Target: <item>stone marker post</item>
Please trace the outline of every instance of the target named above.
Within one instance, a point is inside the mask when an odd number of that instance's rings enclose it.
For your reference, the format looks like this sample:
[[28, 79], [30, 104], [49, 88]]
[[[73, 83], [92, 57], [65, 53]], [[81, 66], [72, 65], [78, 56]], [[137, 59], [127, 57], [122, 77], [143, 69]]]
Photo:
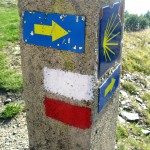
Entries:
[[22, 65], [24, 84], [24, 98], [26, 103], [27, 113], [27, 121], [28, 125], [30, 149], [35, 150], [113, 150], [115, 146], [116, 125], [118, 110], [119, 89], [121, 46], [123, 19], [124, 1], [115, 0], [66, 0], [19, 0], [18, 4], [21, 21], [20, 32], [20, 39], [22, 59]]

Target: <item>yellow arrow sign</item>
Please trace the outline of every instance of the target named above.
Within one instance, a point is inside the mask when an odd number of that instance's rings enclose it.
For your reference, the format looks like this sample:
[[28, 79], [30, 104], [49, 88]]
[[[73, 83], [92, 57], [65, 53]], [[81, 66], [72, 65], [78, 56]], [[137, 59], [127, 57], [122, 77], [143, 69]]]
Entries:
[[52, 22], [52, 26], [44, 25], [34, 24], [34, 33], [37, 34], [48, 36], [52, 36], [52, 42], [57, 40], [57, 39], [61, 38], [69, 33], [55, 22], [53, 20]]
[[105, 98], [108, 94], [113, 88], [116, 81], [117, 80], [113, 78], [112, 77], [111, 82], [105, 90]]

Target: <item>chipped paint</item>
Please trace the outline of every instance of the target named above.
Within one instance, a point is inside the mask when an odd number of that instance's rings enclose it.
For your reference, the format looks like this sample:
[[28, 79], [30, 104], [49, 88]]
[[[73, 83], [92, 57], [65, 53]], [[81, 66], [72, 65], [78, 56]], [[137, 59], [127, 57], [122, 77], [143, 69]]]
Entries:
[[121, 4], [118, 2], [116, 3], [110, 5], [112, 6], [107, 6], [102, 8], [100, 11], [100, 31], [99, 35], [100, 39], [99, 46], [99, 77], [100, 77], [105, 74], [106, 71], [113, 66], [116, 61], [119, 60], [119, 59], [121, 55], [121, 49], [122, 31], [122, 24], [120, 18], [119, 12]]
[[[25, 43], [30, 44], [38, 45], [39, 46], [50, 47], [54, 48], [58, 50], [64, 50], [79, 53], [84, 53], [85, 51], [85, 20], [83, 20], [83, 16], [69, 15], [56, 14], [40, 12], [31, 12], [25, 11], [22, 20], [23, 18], [23, 38]], [[84, 47], [82, 49], [78, 48], [80, 47]], [[76, 48], [74, 48], [74, 45], [76, 45]], [[24, 39], [28, 39], [27, 41]]]
[[85, 100], [92, 100], [93, 96], [93, 76], [86, 75], [82, 75], [78, 73], [68, 72], [57, 69], [50, 69], [46, 67], [44, 69], [43, 75], [44, 73], [44, 87], [46, 91], [51, 92], [57, 94], [61, 94], [59, 95], [65, 96], [69, 98], [73, 98], [75, 100], [80, 100], [78, 101]]
[[99, 101], [98, 112], [100, 112], [107, 103], [108, 102], [110, 98], [114, 93], [118, 87], [119, 86], [120, 74], [120, 65], [118, 65], [110, 77], [106, 80], [105, 81], [100, 87], [99, 94]]

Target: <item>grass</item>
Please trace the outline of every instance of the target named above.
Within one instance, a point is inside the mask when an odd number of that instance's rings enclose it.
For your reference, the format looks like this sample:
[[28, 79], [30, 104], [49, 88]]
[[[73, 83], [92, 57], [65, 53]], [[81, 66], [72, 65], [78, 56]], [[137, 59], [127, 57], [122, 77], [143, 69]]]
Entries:
[[141, 127], [134, 123], [129, 123], [131, 124], [123, 124], [125, 125], [118, 124], [117, 133], [117, 141], [118, 145], [117, 150], [133, 150], [131, 149], [136, 150], [149, 150], [150, 145], [149, 140], [150, 140], [150, 136], [147, 136], [142, 133], [141, 128]]
[[5, 91], [14, 91], [18, 90], [22, 88], [22, 77], [21, 75], [16, 73], [15, 70], [8, 67], [7, 55], [4, 53], [0, 52], [0, 65], [1, 63], [0, 68], [1, 72], [0, 73], [0, 89], [4, 90]]
[[[5, 50], [7, 46], [11, 43], [17, 43], [19, 39], [19, 20], [17, 7], [15, 5], [13, 6], [5, 5], [0, 3], [0, 71], [0, 90], [10, 91], [14, 91], [22, 89], [22, 78], [21, 74], [14, 69], [10, 68], [9, 59], [9, 53]], [[145, 44], [150, 43], [150, 29], [144, 31], [140, 32], [128, 33], [124, 33], [123, 44], [124, 42], [123, 51], [123, 71], [128, 72], [133, 72], [139, 74], [150, 75], [150, 59], [148, 58], [150, 55], [150, 48]], [[136, 124], [132, 123], [127, 123], [123, 124], [118, 124], [117, 131], [117, 140], [118, 146], [117, 150], [149, 150], [150, 144], [150, 135], [146, 136], [141, 131], [141, 127]], [[0, 119], [6, 119], [14, 117], [18, 112], [22, 109], [20, 105], [12, 104], [7, 104], [3, 112], [0, 113]], [[147, 105], [148, 109], [142, 111], [143, 118], [143, 122], [145, 129], [150, 126], [150, 93], [144, 93], [141, 97]], [[129, 82], [125, 82], [122, 87], [131, 94], [132, 94], [138, 91], [137, 87], [133, 84]], [[65, 60], [65, 67], [72, 71], [73, 65], [68, 63], [68, 57], [63, 56]], [[143, 80], [142, 83], [146, 88], [147, 85], [146, 80]], [[137, 109], [140, 105], [133, 104]]]
[[147, 87], [147, 83], [146, 79], [142, 78], [141, 80], [141, 84], [143, 84], [146, 89]]
[[[138, 52], [131, 51], [129, 52], [128, 53], [124, 58], [126, 63], [123, 64], [123, 69], [128, 71], [130, 72], [134, 72], [134, 71], [138, 72], [142, 72], [147, 75], [150, 74], [150, 70], [149, 66], [150, 64], [149, 60], [148, 55], [150, 55], [150, 53], [148, 53], [149, 50], [148, 49], [143, 47], [144, 48], [139, 49], [139, 50], [137, 49]], [[143, 52], [144, 50], [144, 54]]]
[[[146, 135], [142, 133], [142, 129], [148, 129], [150, 126], [150, 94], [146, 88], [148, 88], [148, 82], [146, 76], [150, 75], [150, 58], [149, 60], [150, 52], [150, 29], [148, 29], [140, 32], [128, 33], [124, 33], [123, 43], [124, 43], [122, 56], [123, 58], [123, 63], [122, 61], [123, 67], [123, 72], [136, 74], [141, 79], [140, 83], [142, 84], [145, 89], [145, 90], [141, 92], [141, 85], [132, 80], [132, 82], [126, 81], [123, 83], [122, 87], [131, 95], [129, 96], [132, 101], [132, 110], [139, 114], [140, 118], [140, 120], [136, 123], [126, 122], [122, 124], [120, 122], [118, 125], [116, 137], [117, 146], [117, 150], [150, 150], [150, 135]], [[144, 102], [143, 103], [145, 104], [147, 108], [146, 110], [142, 108], [140, 104], [135, 100], [135, 96], [131, 94], [137, 93], [135, 92], [139, 92], [139, 95], [136, 96], [140, 97]], [[146, 90], [147, 92], [144, 91]]]
[[141, 96], [144, 101], [146, 102], [149, 112], [150, 114], [150, 92], [145, 92], [147, 93], [143, 93], [145, 94]]
[[150, 92], [148, 92], [144, 93], [142, 96], [141, 94], [141, 98], [144, 100], [145, 104], [146, 102], [147, 110], [143, 110], [142, 112], [144, 116], [144, 119], [143, 120], [146, 126], [147, 125], [149, 128], [150, 124]]
[[125, 150], [125, 145], [122, 143], [121, 142], [117, 148], [117, 150]]
[[150, 92], [145, 92], [147, 93], [143, 93], [145, 94], [141, 96], [143, 100], [148, 101], [150, 101]]
[[142, 143], [144, 142], [142, 141], [131, 136], [129, 137], [128, 138], [126, 142], [129, 143], [125, 146], [128, 146], [127, 150], [132, 150], [130, 149], [139, 150], [149, 150], [149, 147], [147, 146], [150, 146], [149, 143], [145, 144], [146, 143]]
[[7, 45], [9, 41], [10, 42], [15, 42], [19, 40], [19, 20], [18, 11], [16, 7], [14, 6], [15, 7], [10, 7], [6, 5], [2, 4], [0, 4], [0, 42], [1, 40], [0, 45], [0, 49], [1, 49]]
[[150, 109], [149, 107], [149, 111], [144, 110], [142, 113], [143, 113], [144, 117], [143, 121], [145, 125], [149, 127], [150, 125]]
[[16, 72], [16, 70], [11, 68], [9, 64], [9, 52], [7, 51], [5, 51], [5, 47], [10, 43], [14, 43], [18, 42], [19, 38], [19, 20], [18, 11], [16, 7], [17, 6], [11, 6], [5, 5], [0, 3], [0, 71], [0, 89], [6, 91], [14, 91], [22, 89], [23, 84], [22, 81], [22, 76], [20, 72]]
[[126, 33], [124, 33], [123, 44], [124, 42], [123, 53], [123, 70], [127, 71], [128, 72], [132, 72], [143, 73], [147, 75], [149, 75], [150, 73], [150, 58], [149, 60], [150, 52], [149, 48], [146, 44], [150, 41], [150, 37], [149, 32], [150, 34], [150, 29], [149, 29], [142, 32]]
[[20, 112], [21, 108], [21, 106], [17, 104], [8, 104], [8, 106], [7, 104], [4, 110], [4, 112], [3, 110], [0, 114], [0, 119], [11, 119], [12, 118]]
[[123, 84], [123, 88], [131, 94], [133, 94], [137, 92], [138, 92], [138, 90], [136, 86], [131, 82], [126, 82]]
[[128, 137], [128, 133], [126, 129], [122, 126], [119, 124], [118, 123], [117, 129], [117, 133], [116, 138], [117, 142], [120, 138], [121, 139]]

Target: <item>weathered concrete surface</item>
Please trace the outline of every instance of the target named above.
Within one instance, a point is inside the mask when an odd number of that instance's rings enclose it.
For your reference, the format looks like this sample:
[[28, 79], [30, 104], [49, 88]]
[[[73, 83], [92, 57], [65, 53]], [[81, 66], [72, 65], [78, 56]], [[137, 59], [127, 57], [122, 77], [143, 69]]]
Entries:
[[[99, 113], [97, 113], [98, 105], [98, 88], [109, 75], [109, 72], [97, 83], [98, 54], [99, 42], [98, 40], [99, 26], [100, 8], [114, 1], [109, 0], [87, 0], [33, 0], [19, 0], [18, 4], [20, 17], [22, 18], [23, 11], [33, 11], [64, 14], [72, 14], [81, 15], [86, 17], [86, 23], [85, 54], [81, 54], [57, 50], [50, 48], [42, 47], [33, 45], [29, 45], [24, 43], [22, 37], [22, 22], [21, 20], [20, 33], [22, 62], [22, 66], [24, 82], [24, 98], [26, 103], [27, 111], [27, 118], [29, 134], [30, 149], [33, 150], [79, 150], [113, 150], [115, 145], [115, 139], [116, 123], [118, 107], [118, 89], [114, 94], [109, 101], [104, 109]], [[94, 80], [95, 86], [93, 89], [94, 93], [94, 97], [92, 101], [76, 101], [72, 99], [56, 94], [51, 93], [44, 90], [43, 81], [43, 67], [54, 68], [69, 71], [86, 75], [90, 75], [94, 76]], [[62, 101], [79, 106], [87, 107], [91, 108], [92, 112], [92, 128], [84, 130], [69, 126], [58, 121], [50, 118], [46, 117], [45, 112], [45, 108], [43, 103], [44, 97], [48, 97], [62, 100]]]

